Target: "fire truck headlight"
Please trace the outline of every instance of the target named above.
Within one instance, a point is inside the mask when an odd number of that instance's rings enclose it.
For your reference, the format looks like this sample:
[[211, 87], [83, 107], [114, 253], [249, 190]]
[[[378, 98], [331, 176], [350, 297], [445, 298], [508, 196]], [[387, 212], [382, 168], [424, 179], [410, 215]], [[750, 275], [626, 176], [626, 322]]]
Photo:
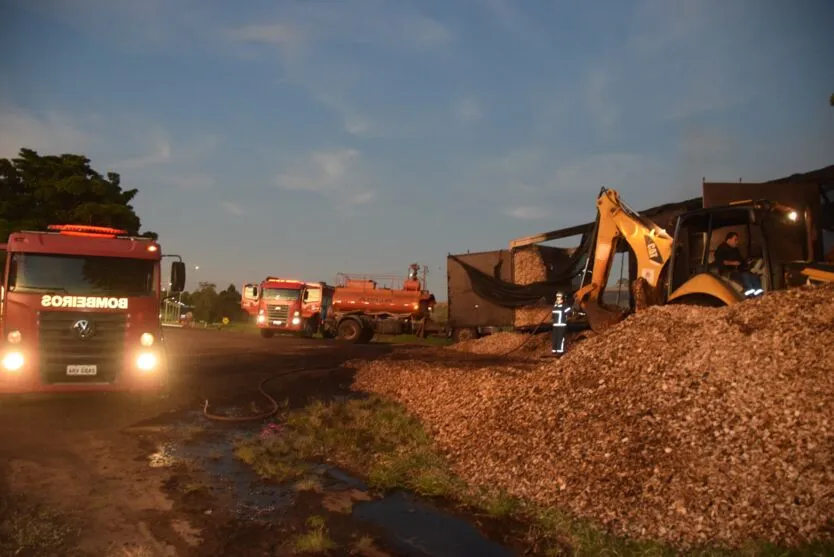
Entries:
[[16, 344], [20, 343], [22, 339], [22, 335], [20, 331], [16, 330], [13, 330], [8, 333], [7, 338], [8, 342], [12, 344]]
[[258, 315], [257, 320], [258, 323], [264, 323], [266, 320], [266, 316], [261, 314], [262, 315]]
[[22, 353], [15, 351], [13, 352], [9, 352], [5, 354], [2, 360], [2, 366], [6, 371], [15, 372], [21, 369], [24, 363], [24, 358]]
[[153, 345], [154, 341], [154, 336], [150, 333], [143, 333], [140, 338], [140, 344], [144, 347], [149, 347]]
[[155, 355], [151, 353], [141, 353], [137, 358], [136, 364], [138, 368], [143, 371], [150, 371], [154, 369], [157, 365], [157, 359]]
[[298, 325], [300, 322], [301, 321], [299, 317], [293, 317], [292, 322], [293, 325]]
[[300, 316], [300, 312], [296, 310], [295, 312], [294, 310], [294, 317], [296, 317]]

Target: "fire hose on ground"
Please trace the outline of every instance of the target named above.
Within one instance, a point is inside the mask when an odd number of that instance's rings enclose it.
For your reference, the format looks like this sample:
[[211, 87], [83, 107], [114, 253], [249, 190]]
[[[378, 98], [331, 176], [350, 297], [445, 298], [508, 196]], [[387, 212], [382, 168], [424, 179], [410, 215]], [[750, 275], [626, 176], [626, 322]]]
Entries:
[[299, 368], [272, 375], [263, 379], [258, 385], [257, 389], [263, 397], [267, 399], [271, 405], [271, 409], [254, 415], [246, 416], [232, 416], [213, 414], [208, 411], [209, 405], [208, 399], [204, 401], [203, 413], [206, 418], [214, 421], [231, 422], [237, 423], [263, 420], [274, 416], [278, 411], [280, 407], [279, 403], [265, 390], [264, 386], [271, 381], [297, 374], [306, 372], [327, 371], [335, 369], [334, 365], [329, 367], [311, 368]]

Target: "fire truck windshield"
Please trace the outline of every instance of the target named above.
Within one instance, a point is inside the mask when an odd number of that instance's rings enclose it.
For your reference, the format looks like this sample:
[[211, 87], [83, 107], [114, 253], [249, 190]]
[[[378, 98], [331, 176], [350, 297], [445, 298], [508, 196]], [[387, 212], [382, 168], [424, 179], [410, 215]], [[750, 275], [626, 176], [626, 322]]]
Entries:
[[48, 254], [16, 253], [12, 257], [9, 278], [9, 292], [55, 292], [81, 295], [141, 296], [154, 294], [154, 277], [155, 261], [149, 260], [113, 257]]
[[290, 301], [297, 300], [301, 291], [296, 289], [276, 288], [271, 288], [267, 287], [262, 289], [262, 297], [264, 300], [281, 301]]

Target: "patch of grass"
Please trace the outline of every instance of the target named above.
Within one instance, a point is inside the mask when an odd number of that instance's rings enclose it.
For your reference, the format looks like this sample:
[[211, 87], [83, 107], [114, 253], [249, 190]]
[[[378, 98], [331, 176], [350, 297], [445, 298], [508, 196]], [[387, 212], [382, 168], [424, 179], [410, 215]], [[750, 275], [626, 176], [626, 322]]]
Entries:
[[318, 492], [322, 490], [322, 484], [319, 478], [312, 476], [306, 476], [295, 483], [294, 488], [298, 491], [311, 491]]
[[66, 548], [71, 544], [77, 533], [68, 523], [68, 518], [61, 513], [45, 507], [20, 504], [14, 505], [9, 501], [2, 501], [0, 505], [0, 555], [68, 555]]
[[335, 548], [336, 545], [330, 537], [326, 525], [325, 519], [317, 514], [308, 518], [306, 522], [309, 529], [307, 532], [296, 537], [293, 543], [293, 546], [296, 553], [320, 553]]
[[522, 503], [519, 499], [508, 494], [503, 489], [496, 492], [484, 495], [481, 501], [481, 505], [488, 515], [495, 518], [506, 518], [518, 514], [522, 508]]
[[236, 455], [252, 466], [259, 475], [280, 480], [291, 479], [305, 469], [305, 461], [328, 459], [347, 469], [367, 472], [369, 482], [372, 487], [384, 490], [403, 488], [428, 496], [451, 496], [464, 485], [449, 472], [446, 462], [434, 449], [432, 441], [415, 418], [407, 414], [402, 407], [372, 397], [325, 405], [317, 400], [302, 410], [283, 415], [284, 433], [266, 439], [254, 438], [243, 441], [236, 449]]
[[238, 445], [235, 450], [235, 456], [251, 466], [258, 475], [281, 482], [293, 480], [303, 475], [307, 468], [304, 464], [286, 459], [272, 453], [269, 448], [252, 443]]
[[374, 540], [372, 536], [366, 535], [362, 535], [356, 542], [354, 548], [359, 552], [365, 552], [370, 551], [375, 548]]
[[[532, 539], [546, 546], [552, 555], [663, 557], [682, 554], [669, 546], [649, 541], [634, 541], [609, 535], [590, 522], [577, 519], [557, 509], [545, 508], [520, 499], [505, 491], [476, 489], [454, 474], [419, 420], [408, 413], [402, 405], [375, 396], [325, 404], [317, 401], [299, 410], [283, 412], [280, 418], [282, 433], [265, 438], [255, 437], [242, 441], [236, 449], [237, 456], [251, 465], [259, 475], [281, 481], [300, 477], [307, 467], [307, 462], [325, 460], [364, 477], [371, 488], [383, 491], [402, 489], [425, 496], [449, 499], [498, 519], [516, 519], [530, 526]], [[741, 555], [833, 555], [831, 543], [789, 551], [752, 542]], [[703, 548], [682, 553], [694, 557], [720, 557], [739, 554], [718, 548]], [[305, 535], [313, 539], [322, 534], [315, 530]]]

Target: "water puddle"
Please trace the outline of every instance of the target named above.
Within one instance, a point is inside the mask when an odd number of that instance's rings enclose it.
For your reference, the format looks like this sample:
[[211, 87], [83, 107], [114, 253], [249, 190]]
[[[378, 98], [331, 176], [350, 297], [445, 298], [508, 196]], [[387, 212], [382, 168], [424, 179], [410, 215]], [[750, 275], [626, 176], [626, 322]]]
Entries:
[[[316, 477], [323, 491], [322, 506], [332, 511], [349, 514], [358, 521], [371, 524], [383, 530], [386, 543], [399, 554], [409, 557], [460, 557], [476, 555], [483, 557], [502, 557], [514, 555], [511, 550], [486, 538], [474, 527], [464, 519], [454, 516], [415, 496], [400, 491], [378, 500], [371, 497], [364, 482], [339, 469], [325, 465], [314, 465], [308, 472]], [[265, 482], [247, 465], [235, 457], [233, 447], [238, 433], [214, 430], [220, 435], [212, 438], [196, 437], [180, 441], [161, 444], [154, 453], [147, 457], [151, 467], [170, 467], [180, 463], [191, 463], [203, 469], [212, 479], [206, 488], [219, 496], [230, 496], [236, 503], [234, 511], [238, 518], [254, 520], [268, 519], [288, 510], [298, 493], [294, 482], [282, 485], [273, 485]]]
[[160, 445], [155, 453], [148, 456], [149, 466], [154, 467], [169, 467], [179, 463], [192, 463], [200, 467], [213, 480], [206, 487], [213, 493], [219, 495], [229, 495], [235, 501], [234, 512], [238, 518], [259, 519], [275, 515], [293, 502], [293, 493], [291, 487], [265, 484], [249, 466], [235, 457], [232, 448], [233, 439], [191, 441], [187, 443], [167, 443]]
[[386, 541], [396, 550], [409, 557], [466, 557], [474, 555], [481, 557], [510, 557], [515, 554], [507, 548], [484, 538], [478, 530], [464, 520], [447, 514], [433, 506], [405, 493], [395, 493], [380, 500], [359, 503], [354, 506], [353, 515], [357, 519], [370, 522], [384, 529]]

